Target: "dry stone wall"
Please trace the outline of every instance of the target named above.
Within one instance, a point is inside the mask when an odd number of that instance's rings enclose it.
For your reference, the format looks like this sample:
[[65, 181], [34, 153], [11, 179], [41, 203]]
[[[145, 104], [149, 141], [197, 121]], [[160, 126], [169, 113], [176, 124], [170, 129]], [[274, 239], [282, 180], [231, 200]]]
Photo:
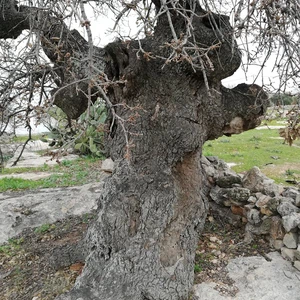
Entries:
[[254, 167], [245, 174], [241, 176], [230, 169], [227, 164], [216, 157], [203, 157], [201, 162], [205, 173], [206, 181], [206, 194], [208, 197], [211, 209], [219, 214], [224, 220], [238, 226], [245, 225], [245, 242], [250, 242], [254, 235], [262, 235], [269, 240], [272, 247], [281, 252], [282, 256], [293, 263], [294, 267], [300, 270], [300, 190], [292, 187], [283, 187], [275, 184], [274, 181], [264, 175], [258, 167]]

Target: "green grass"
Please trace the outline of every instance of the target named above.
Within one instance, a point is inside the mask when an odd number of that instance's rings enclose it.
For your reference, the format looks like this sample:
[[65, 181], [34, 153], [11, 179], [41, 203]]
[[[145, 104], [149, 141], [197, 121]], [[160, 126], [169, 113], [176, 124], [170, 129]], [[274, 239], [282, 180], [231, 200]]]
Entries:
[[34, 232], [38, 234], [42, 234], [46, 232], [48, 232], [56, 228], [55, 224], [49, 225], [51, 224], [45, 224], [41, 225], [42, 226], [36, 228]]
[[10, 239], [9, 238], [8, 243], [5, 244], [0, 246], [0, 254], [3, 254], [10, 257], [16, 255], [17, 252], [21, 249], [21, 245], [24, 241], [24, 238], [20, 238], [18, 239]]
[[[217, 156], [228, 163], [233, 163], [238, 164], [231, 168], [237, 172], [244, 172], [256, 166], [263, 170], [267, 165], [280, 166], [287, 165], [290, 170], [294, 175], [300, 172], [299, 157], [300, 159], [300, 140], [295, 141], [294, 146], [288, 146], [287, 144], [283, 144], [283, 140], [279, 138], [278, 129], [267, 129], [255, 130], [255, 129], [230, 137], [221, 137], [217, 140], [205, 142], [203, 153], [206, 156]], [[281, 174], [280, 176], [275, 172], [270, 171], [270, 174], [265, 174], [274, 179], [278, 183], [282, 183], [284, 179]], [[296, 169], [290, 169], [292, 165]]]
[[[25, 143], [23, 142], [27, 141], [28, 137], [27, 135], [19, 135], [21, 136], [16, 136], [12, 138], [12, 141], [18, 143]], [[42, 140], [46, 138], [47, 138], [46, 134], [35, 134], [34, 136], [33, 134], [31, 140]]]
[[48, 188], [70, 186], [86, 184], [88, 182], [93, 173], [91, 172], [97, 173], [98, 166], [100, 159], [88, 157], [70, 161], [66, 160], [54, 166], [49, 166], [45, 165], [37, 168], [23, 168], [3, 169], [1, 174], [7, 175], [19, 173], [30, 172], [34, 173], [37, 172], [48, 172], [53, 173], [50, 177], [38, 180], [28, 180], [19, 178], [7, 177], [0, 179], [0, 192], [4, 192], [8, 190], [18, 190], [27, 189]]

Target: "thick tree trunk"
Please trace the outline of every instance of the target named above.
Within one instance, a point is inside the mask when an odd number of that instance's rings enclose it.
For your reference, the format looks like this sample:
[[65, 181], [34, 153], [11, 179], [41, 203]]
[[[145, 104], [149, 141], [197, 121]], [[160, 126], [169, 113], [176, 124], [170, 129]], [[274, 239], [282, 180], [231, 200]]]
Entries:
[[[106, 138], [110, 156], [118, 163], [112, 176], [106, 181], [105, 190], [99, 201], [99, 211], [98, 218], [89, 230], [86, 240], [88, 257], [83, 273], [70, 293], [58, 299], [153, 300], [188, 300], [194, 277], [194, 254], [205, 219], [207, 210], [206, 196], [202, 193], [203, 176], [200, 164], [201, 150], [203, 144], [206, 140], [215, 138], [225, 133], [235, 133], [235, 128], [230, 122], [239, 117], [243, 131], [255, 126], [257, 118], [264, 110], [264, 103], [245, 84], [231, 91], [222, 87], [219, 80], [210, 81], [211, 90], [209, 95], [201, 74], [194, 74], [184, 69], [172, 64], [162, 69], [159, 61], [143, 59], [137, 60], [134, 42], [130, 47], [121, 44], [112, 44], [106, 51], [112, 62], [108, 73], [111, 77], [122, 76], [127, 80], [125, 86], [115, 86], [110, 92], [110, 98], [115, 104], [121, 103], [125, 104], [117, 106], [116, 113], [126, 122], [130, 145], [126, 145], [124, 132], [120, 123], [115, 120], [108, 126], [114, 129]], [[126, 53], [126, 64], [119, 58]], [[145, 50], [149, 43], [145, 41]], [[119, 57], [118, 63], [113, 57]], [[225, 73], [234, 71], [226, 69]], [[244, 105], [236, 105], [242, 101]]]

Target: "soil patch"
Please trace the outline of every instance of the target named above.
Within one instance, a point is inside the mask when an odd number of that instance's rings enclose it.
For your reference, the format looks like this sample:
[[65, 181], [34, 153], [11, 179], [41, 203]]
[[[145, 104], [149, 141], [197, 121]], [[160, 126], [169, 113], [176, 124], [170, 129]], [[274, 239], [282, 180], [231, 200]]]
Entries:
[[[96, 214], [93, 213], [78, 217], [71, 217], [46, 226], [41, 226], [36, 229], [26, 229], [18, 236], [5, 245], [0, 247], [0, 300], [53, 300], [58, 295], [71, 289], [77, 277], [80, 273], [84, 265], [83, 260], [72, 261], [70, 264], [58, 267], [62, 264], [55, 262], [51, 259], [51, 254], [79, 242], [83, 237], [88, 225], [93, 219]], [[270, 252], [269, 244], [261, 238], [255, 240], [250, 244], [244, 243], [244, 227], [237, 228], [229, 224], [224, 224], [218, 216], [209, 215], [196, 253], [195, 268], [195, 284], [210, 281], [218, 283], [216, 288], [223, 294], [234, 295], [238, 291], [229, 277], [225, 269], [229, 259], [240, 256], [251, 256]]]
[[258, 256], [259, 255], [264, 257], [268, 260], [270, 259], [264, 254], [274, 250], [270, 246], [268, 241], [259, 236], [254, 236], [254, 240], [250, 243], [244, 242], [245, 230], [244, 226], [238, 227], [224, 223], [220, 217], [212, 213], [208, 216], [205, 225], [205, 227], [196, 252], [195, 263], [195, 284], [199, 284], [203, 282], [212, 282], [217, 283], [215, 289], [218, 290], [221, 295], [234, 297], [238, 291], [238, 288], [234, 285], [234, 281], [229, 276], [226, 267], [230, 259], [238, 257]]
[[52, 254], [73, 245], [77, 244], [83, 237], [88, 225], [94, 217], [94, 212], [80, 217], [72, 217], [58, 221], [51, 225], [46, 224], [35, 229], [26, 229], [20, 235], [15, 238], [10, 240], [8, 244], [0, 246], [0, 300], [52, 300], [57, 296], [71, 289], [74, 283], [76, 278], [80, 273], [84, 265], [82, 260], [74, 261], [66, 266], [59, 266], [53, 259]]

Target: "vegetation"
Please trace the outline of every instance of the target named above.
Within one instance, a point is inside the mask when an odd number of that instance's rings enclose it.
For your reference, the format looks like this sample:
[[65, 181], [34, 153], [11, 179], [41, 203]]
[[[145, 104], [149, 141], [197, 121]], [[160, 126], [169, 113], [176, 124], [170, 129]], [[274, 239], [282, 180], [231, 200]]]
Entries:
[[21, 245], [24, 241], [24, 238], [19, 238], [17, 239], [10, 239], [9, 238], [8, 243], [5, 244], [0, 246], [0, 254], [2, 253], [7, 256], [12, 257], [10, 256], [15, 256], [17, 252], [21, 249]]
[[42, 226], [36, 228], [34, 232], [38, 234], [42, 234], [46, 232], [48, 232], [56, 228], [55, 224], [49, 225], [51, 224], [45, 224], [41, 225]]
[[47, 178], [42, 179], [38, 180], [27, 180], [19, 178], [10, 177], [0, 178], [0, 193], [9, 190], [32, 189], [41, 188], [48, 188], [68, 186], [81, 185], [89, 182], [92, 180], [97, 180], [97, 176], [99, 176], [98, 167], [99, 169], [99, 159], [91, 157], [84, 157], [79, 159], [71, 161], [69, 160], [62, 161], [61, 163], [54, 166], [50, 166], [44, 165], [43, 167], [35, 168], [21, 168], [3, 169], [1, 173], [3, 175], [17, 174], [19, 173], [30, 172], [34, 173], [42, 171], [46, 171], [53, 174]]
[[[291, 172], [295, 176], [300, 175], [300, 164], [299, 160], [300, 154], [300, 140], [296, 140], [293, 146], [290, 146], [281, 139], [278, 134], [278, 129], [254, 129], [240, 134], [229, 137], [221, 137], [213, 141], [209, 141], [204, 145], [203, 154], [206, 156], [217, 156], [227, 162], [235, 164], [232, 168], [235, 171], [240, 173], [248, 170], [255, 166], [259, 167], [267, 176], [273, 179], [278, 183], [286, 184], [286, 179], [290, 179]], [[276, 121], [272, 121], [272, 125], [276, 125]], [[277, 123], [278, 125], [285, 126], [281, 123]]]

